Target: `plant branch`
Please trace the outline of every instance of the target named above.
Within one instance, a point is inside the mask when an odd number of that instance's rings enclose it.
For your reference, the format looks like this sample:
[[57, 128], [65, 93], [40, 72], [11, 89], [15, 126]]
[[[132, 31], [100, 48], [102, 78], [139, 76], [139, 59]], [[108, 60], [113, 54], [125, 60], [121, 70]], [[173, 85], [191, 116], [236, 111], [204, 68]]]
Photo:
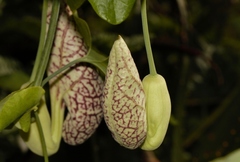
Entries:
[[40, 60], [41, 59], [42, 53], [44, 46], [45, 39], [46, 33], [46, 26], [47, 12], [48, 4], [48, 0], [44, 0], [43, 3], [42, 14], [41, 25], [40, 38], [37, 54], [36, 60], [34, 65], [30, 80], [30, 82], [34, 82], [35, 79], [37, 74], [38, 74], [39, 68], [39, 66], [41, 62], [37, 60]]
[[38, 112], [36, 111], [34, 111], [34, 115], [35, 117], [38, 130], [40, 138], [41, 143], [42, 145], [42, 149], [44, 158], [44, 162], [48, 162], [49, 161], [48, 159], [48, 155], [47, 151], [46, 142], [44, 136], [43, 130], [41, 124], [38, 114]]
[[[37, 86], [41, 85], [43, 77], [44, 77], [45, 71], [48, 63], [49, 57], [51, 51], [54, 38], [57, 24], [59, 14], [60, 4], [60, 0], [54, 0], [53, 2], [51, 20], [50, 18], [50, 23], [49, 28], [46, 39], [46, 43], [44, 44], [44, 48], [42, 49], [40, 49], [40, 56], [37, 56], [36, 64], [38, 71], [37, 69], [37, 73], [35, 76], [34, 81], [34, 85]], [[43, 41], [45, 40], [40, 40]]]
[[[60, 7], [60, 0], [53, 0], [52, 9], [52, 13], [48, 32], [46, 36], [46, 30], [47, 16], [48, 0], [44, 0], [43, 3], [42, 19], [41, 32], [39, 45], [36, 60], [30, 80], [31, 83], [32, 81], [34, 86], [40, 86], [45, 73], [52, 47], [56, 29]], [[39, 118], [38, 113], [37, 111], [34, 111], [34, 115], [36, 120], [37, 127], [41, 142], [43, 155], [44, 157], [44, 161], [47, 162], [49, 161], [48, 158], [47, 148], [45, 139], [42, 127], [41, 122]], [[45, 35], [46, 37], [46, 42], [45, 41]]]
[[[42, 81], [42, 86], [43, 86], [50, 80], [59, 74], [63, 72], [72, 66], [73, 66], [81, 62], [89, 63], [93, 65], [99, 69], [99, 70], [105, 74], [106, 72], [107, 65], [104, 66], [104, 62], [107, 61], [107, 58], [103, 57], [95, 52], [95, 51], [90, 48], [88, 51], [87, 55], [81, 58], [76, 59], [70, 62], [64, 66], [60, 68], [53, 73], [47, 77]], [[99, 65], [101, 64], [102, 66]]]
[[142, 21], [143, 33], [144, 39], [147, 55], [149, 66], [150, 74], [154, 75], [157, 74], [154, 61], [151, 47], [149, 32], [148, 27], [147, 13], [146, 4], [146, 0], [142, 0], [141, 13]]

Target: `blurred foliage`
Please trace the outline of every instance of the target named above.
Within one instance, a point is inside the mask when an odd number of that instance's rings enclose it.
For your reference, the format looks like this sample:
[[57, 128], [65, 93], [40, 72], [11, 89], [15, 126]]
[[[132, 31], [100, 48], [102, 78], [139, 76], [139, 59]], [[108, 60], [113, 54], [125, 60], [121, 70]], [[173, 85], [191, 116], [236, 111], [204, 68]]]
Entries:
[[[240, 56], [240, 0], [193, 0], [189, 1], [181, 0], [148, 0], [148, 6], [149, 26], [154, 56], [158, 72], [166, 78], [172, 101], [172, 118], [175, 122], [170, 125], [164, 143], [154, 152], [157, 159], [162, 162], [204, 162], [227, 154], [238, 148], [240, 143], [240, 115], [239, 102]], [[37, 50], [40, 27], [42, 1], [38, 0], [29, 1], [19, 0], [0, 0], [0, 98], [5, 96], [26, 81], [32, 69]], [[119, 33], [125, 39], [131, 51], [140, 73], [141, 78], [148, 74], [148, 66], [143, 42], [142, 33], [139, 1], [137, 1], [130, 15], [125, 22], [118, 25], [111, 25], [97, 16], [89, 3], [85, 2], [79, 11], [80, 17], [86, 20], [92, 33], [93, 46], [107, 55], [114, 41]], [[72, 146], [62, 143], [58, 153], [50, 157], [50, 161], [69, 161], [78, 160], [84, 162], [123, 162], [152, 162], [146, 158], [146, 153], [140, 150], [128, 150], [118, 145], [111, 136], [103, 121], [93, 137], [82, 145]], [[38, 157], [29, 151], [23, 153], [19, 146], [18, 134], [14, 131], [6, 134], [0, 134], [0, 162], [31, 161], [43, 161], [42, 157]]]

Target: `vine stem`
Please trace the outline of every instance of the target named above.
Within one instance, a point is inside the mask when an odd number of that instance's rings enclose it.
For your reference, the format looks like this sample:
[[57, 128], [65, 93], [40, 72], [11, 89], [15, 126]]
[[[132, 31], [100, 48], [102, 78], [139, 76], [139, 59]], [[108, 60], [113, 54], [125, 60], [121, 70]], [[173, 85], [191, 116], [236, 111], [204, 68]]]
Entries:
[[[47, 32], [46, 43], [45, 41], [45, 36], [42, 35], [44, 33], [45, 35], [45, 32], [43, 30], [41, 34], [41, 42], [38, 51], [39, 51], [37, 56], [35, 66], [37, 66], [38, 67], [34, 67], [33, 76], [34, 77], [31, 77], [34, 82], [33, 85], [38, 86], [40, 86], [42, 82], [45, 72], [46, 68], [48, 64], [49, 57], [52, 47], [56, 29], [59, 12], [60, 6], [60, 0], [54, 0], [53, 2], [52, 9], [52, 13], [50, 22], [49, 27], [48, 34]], [[45, 26], [44, 28], [46, 31], [46, 25]], [[45, 17], [48, 15], [46, 13]], [[43, 18], [43, 19], [47, 20], [45, 19], [47, 18]], [[45, 20], [45, 25], [46, 23], [46, 21]], [[42, 42], [44, 45], [43, 47]], [[42, 23], [44, 23], [43, 21]], [[45, 43], [43, 43], [44, 41]]]
[[[33, 82], [33, 86], [41, 86], [42, 82], [48, 63], [48, 62], [52, 47], [54, 38], [59, 15], [60, 5], [60, 0], [53, 0], [52, 9], [52, 13], [51, 17], [48, 31], [46, 37], [46, 24], [47, 16], [48, 0], [44, 0], [43, 3], [42, 19], [41, 22], [42, 23], [41, 27], [40, 40], [37, 53], [36, 61], [33, 68], [32, 74], [30, 78], [30, 82]], [[40, 119], [39, 120], [38, 112], [34, 110], [34, 115], [36, 120], [37, 128], [39, 133], [40, 139], [42, 146], [42, 150], [45, 162], [48, 162], [48, 156], [45, 138], [44, 135]]]
[[30, 82], [33, 82], [35, 79], [38, 72], [38, 70], [40, 63], [40, 59], [41, 59], [44, 46], [45, 39], [46, 33], [46, 24], [47, 14], [48, 0], [43, 0], [43, 4], [42, 15], [41, 24], [40, 39], [38, 47], [37, 55], [35, 63], [33, 69], [30, 79]]
[[80, 62], [84, 62], [81, 60], [83, 60], [82, 57], [81, 59], [76, 59], [73, 61], [72, 61], [66, 65], [60, 68], [49, 76], [44, 79], [41, 86], [43, 86], [50, 80], [55, 77], [62, 72], [66, 70], [70, 67]]
[[151, 46], [149, 33], [148, 26], [147, 13], [146, 4], [146, 0], [142, 0], [141, 13], [142, 22], [143, 32], [144, 39], [147, 55], [147, 57], [149, 65], [150, 74], [152, 75], [156, 75], [157, 73], [155, 66], [155, 65], [152, 52]]
[[65, 71], [70, 67], [75, 65], [81, 62], [90, 63], [99, 69], [102, 73], [106, 74], [107, 69], [106, 71], [107, 66], [101, 65], [103, 66], [99, 65], [105, 61], [107, 61], [108, 60], [104, 58], [104, 59], [99, 56], [99, 54], [95, 54], [97, 53], [92, 49], [90, 48], [88, 51], [87, 55], [81, 58], [76, 59], [70, 62], [64, 66], [60, 68], [47, 77], [42, 81], [42, 85], [41, 85], [42, 87], [50, 80], [55, 77], [59, 74]]
[[34, 111], [34, 114], [38, 130], [40, 138], [41, 143], [42, 145], [42, 149], [44, 158], [44, 162], [48, 162], [49, 161], [48, 159], [48, 155], [47, 151], [46, 142], [44, 136], [43, 130], [41, 124], [41, 122], [39, 118], [38, 113], [37, 111]]

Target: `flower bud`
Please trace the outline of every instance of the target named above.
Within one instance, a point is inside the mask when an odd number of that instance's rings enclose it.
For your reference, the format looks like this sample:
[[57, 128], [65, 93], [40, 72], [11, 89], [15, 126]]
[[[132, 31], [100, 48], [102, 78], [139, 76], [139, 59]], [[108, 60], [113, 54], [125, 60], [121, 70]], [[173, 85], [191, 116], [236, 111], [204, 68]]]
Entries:
[[107, 125], [111, 132], [114, 139], [121, 145], [127, 148], [134, 149], [140, 146], [143, 142], [146, 136], [146, 122], [145, 101], [145, 97], [142, 84], [135, 64], [133, 59], [127, 46], [123, 39], [119, 35], [119, 39], [115, 41], [111, 50], [105, 80], [105, 84], [103, 92], [102, 102], [104, 114], [104, 118]]
[[[50, 86], [51, 104], [53, 111], [58, 111], [55, 109], [64, 109], [66, 105], [68, 111], [63, 126], [62, 135], [65, 142], [71, 145], [75, 145], [83, 143], [86, 140], [93, 134], [103, 118], [103, 113], [100, 98], [102, 94], [103, 81], [95, 69], [91, 66], [87, 64], [79, 63], [59, 75], [50, 81]], [[82, 37], [78, 31], [72, 17], [68, 15], [69, 9], [67, 11], [66, 9], [60, 14], [57, 29], [51, 56], [48, 70], [48, 74], [50, 75], [73, 60], [78, 59], [84, 57], [87, 53], [87, 49], [85, 45]], [[58, 101], [61, 101], [61, 107], [58, 107]]]
[[148, 74], [150, 75], [145, 76], [142, 82], [143, 84], [144, 91], [146, 96], [146, 103], [147, 125], [147, 135], [145, 140], [142, 146], [140, 147], [144, 150], [153, 150], [159, 147], [161, 144], [165, 136], [168, 126], [170, 118], [171, 110], [171, 103], [170, 98], [165, 80], [161, 75], [157, 74], [158, 75], [154, 75]]
[[[40, 103], [36, 109], [38, 109], [33, 111], [38, 111], [38, 116], [41, 122], [41, 124], [46, 144], [46, 147], [48, 156], [55, 154], [58, 150], [60, 145], [61, 139], [61, 135], [59, 131], [52, 132], [51, 125], [50, 126], [51, 121], [47, 106], [44, 97], [43, 97]], [[31, 151], [36, 154], [42, 156], [43, 156], [42, 144], [40, 138], [41, 138], [39, 134], [38, 127], [36, 122], [32, 122], [30, 126], [29, 132], [20, 131], [20, 134], [23, 140]], [[63, 111], [59, 110], [58, 114], [58, 124], [57, 122], [54, 129], [58, 129], [60, 125], [61, 126], [62, 126], [62, 122], [61, 117], [62, 119], [64, 114]]]

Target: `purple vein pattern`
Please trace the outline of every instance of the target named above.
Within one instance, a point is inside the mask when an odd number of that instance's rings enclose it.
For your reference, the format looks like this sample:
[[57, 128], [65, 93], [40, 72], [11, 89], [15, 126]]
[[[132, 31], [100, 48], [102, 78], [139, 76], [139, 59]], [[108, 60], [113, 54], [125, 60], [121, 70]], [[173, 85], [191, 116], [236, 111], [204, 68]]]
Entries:
[[109, 60], [106, 77], [105, 79], [106, 81], [103, 92], [102, 102], [104, 111], [104, 118], [108, 127], [112, 133], [114, 139], [121, 145], [125, 147], [130, 149], [134, 149], [140, 146], [143, 142], [146, 136], [147, 127], [146, 123], [145, 100], [145, 96], [140, 78], [135, 64], [128, 48], [121, 36], [114, 44], [112, 49], [110, 53]]
[[[62, 132], [62, 136], [65, 142], [71, 145], [75, 145], [83, 143], [87, 139], [92, 135], [102, 120], [103, 114], [101, 105], [100, 98], [102, 94], [103, 82], [101, 78], [95, 70], [95, 69], [91, 67], [86, 64], [77, 64], [54, 78], [50, 82], [50, 88], [51, 102], [52, 106], [59, 106], [59, 110], [67, 107], [68, 111], [65, 119], [63, 125]], [[48, 76], [54, 72], [65, 65], [74, 60], [85, 56], [87, 52], [87, 49], [80, 34], [78, 32], [72, 18], [68, 15], [67, 10], [63, 7], [60, 12], [56, 33], [49, 64], [48, 71]], [[47, 22], [49, 25], [50, 13], [51, 11], [49, 11]], [[60, 100], [61, 100], [61, 104], [53, 104]]]

